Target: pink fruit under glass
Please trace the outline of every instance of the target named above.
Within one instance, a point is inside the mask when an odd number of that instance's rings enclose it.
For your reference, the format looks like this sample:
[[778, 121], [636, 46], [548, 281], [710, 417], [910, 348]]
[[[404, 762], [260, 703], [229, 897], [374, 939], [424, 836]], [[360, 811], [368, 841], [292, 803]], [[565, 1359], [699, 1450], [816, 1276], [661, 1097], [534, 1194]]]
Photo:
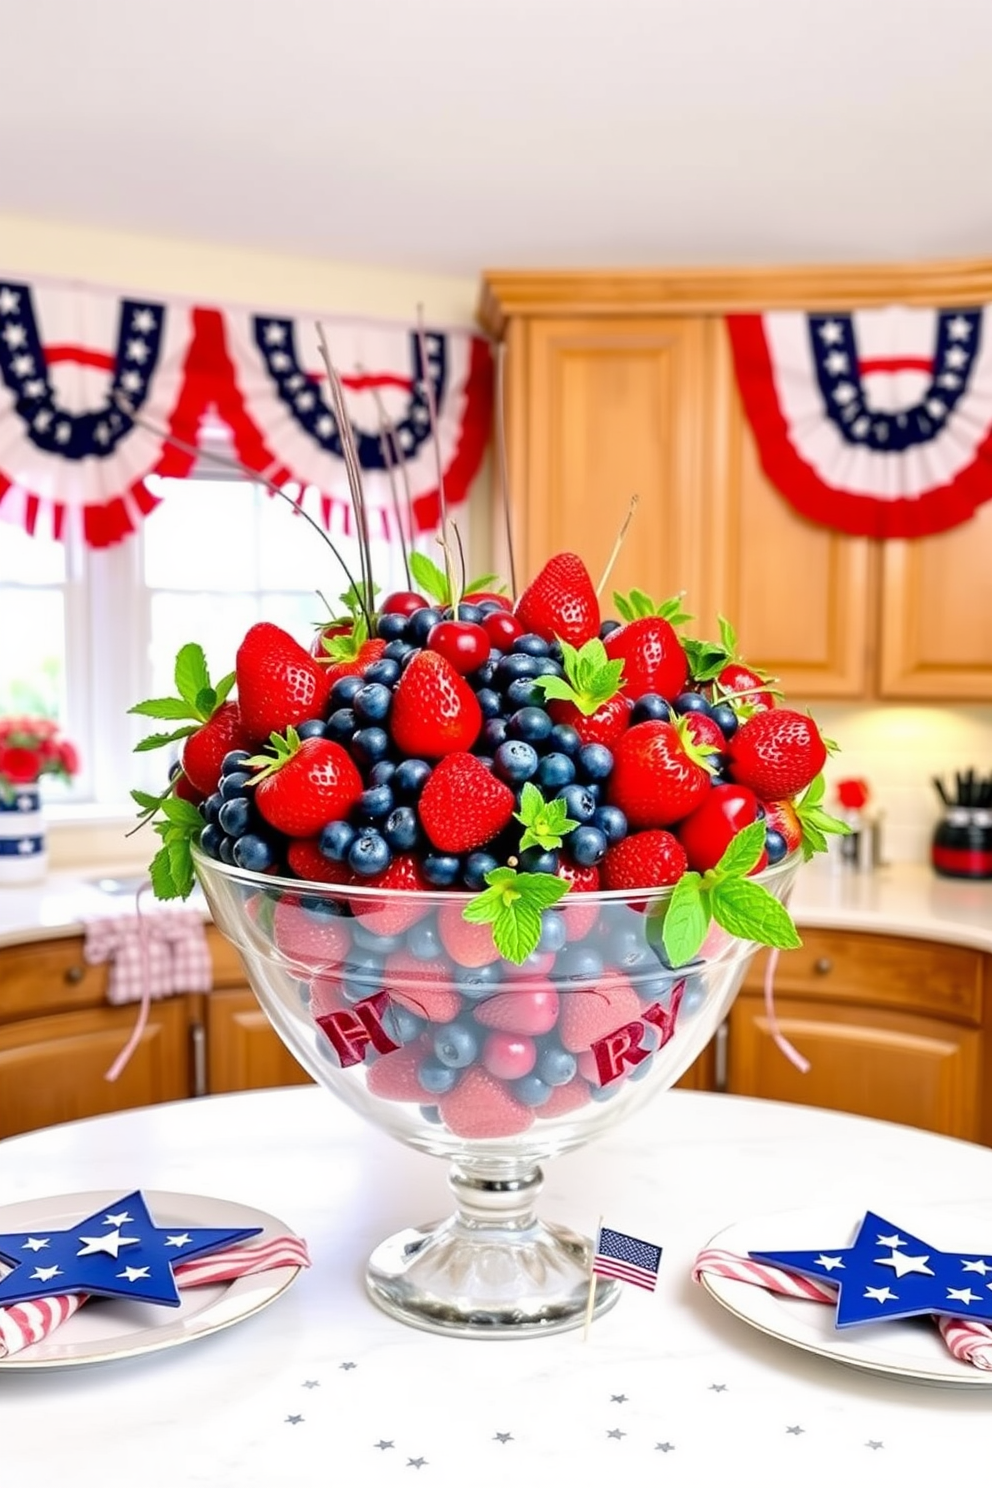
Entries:
[[[583, 1324], [588, 1304], [592, 1251], [590, 1239], [536, 1219], [533, 1207], [542, 1184], [541, 1163], [591, 1140], [674, 1084], [704, 1048], [730, 1009], [755, 946], [713, 928], [698, 959], [676, 970], [667, 964], [659, 935], [670, 891], [573, 893], [545, 912], [541, 946], [521, 967], [508, 962], [474, 936], [465, 938], [462, 965], [445, 948], [461, 943], [443, 928], [471, 895], [330, 886], [256, 874], [225, 865], [194, 849], [195, 868], [216, 924], [240, 951], [254, 993], [282, 1040], [309, 1073], [361, 1115], [411, 1148], [449, 1160], [456, 1212], [439, 1223], [405, 1230], [381, 1243], [369, 1259], [365, 1282], [373, 1301], [403, 1322], [441, 1333], [469, 1336], [525, 1336], [560, 1331]], [[779, 901], [786, 901], [800, 859], [796, 854], [756, 877]], [[619, 1282], [596, 1278], [593, 1316], [617, 1301]]]

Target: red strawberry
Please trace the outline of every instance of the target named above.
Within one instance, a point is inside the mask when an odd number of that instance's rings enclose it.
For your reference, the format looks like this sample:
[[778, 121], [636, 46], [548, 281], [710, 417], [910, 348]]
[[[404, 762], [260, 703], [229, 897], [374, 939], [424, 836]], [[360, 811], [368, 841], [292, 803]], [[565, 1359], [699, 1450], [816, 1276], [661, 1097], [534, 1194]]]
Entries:
[[[716, 866], [734, 836], [757, 819], [758, 799], [750, 789], [735, 782], [714, 786], [698, 806], [678, 825], [677, 832], [690, 868], [701, 873]], [[754, 871], [760, 871], [768, 862], [764, 852]]]
[[314, 837], [290, 842], [287, 849], [287, 862], [292, 872], [298, 877], [307, 881], [343, 885], [351, 884], [354, 877], [346, 865], [329, 860], [319, 850], [318, 839]]
[[657, 829], [632, 833], [609, 849], [601, 865], [602, 878], [605, 888], [612, 890], [667, 887], [678, 882], [688, 865], [686, 852], [674, 835], [667, 831]]
[[803, 835], [801, 821], [791, 801], [787, 800], [763, 801], [766, 830], [777, 831], [785, 840], [788, 853], [794, 851], [800, 846]]
[[409, 1011], [434, 1023], [448, 1023], [456, 1017], [461, 1007], [461, 997], [451, 985], [451, 970], [445, 961], [422, 961], [403, 951], [397, 951], [387, 957], [384, 969], [384, 984], [391, 998]]
[[446, 951], [456, 965], [465, 968], [474, 968], [500, 960], [500, 954], [494, 943], [491, 925], [470, 923], [463, 918], [461, 903], [441, 903], [438, 910], [437, 923], [439, 936]]
[[768, 688], [768, 679], [738, 661], [730, 661], [720, 672], [717, 679], [716, 697], [729, 696], [733, 698], [735, 707], [756, 710], [774, 709], [776, 705], [776, 698]]
[[518, 599], [514, 611], [526, 631], [538, 634], [548, 641], [558, 638], [578, 647], [597, 635], [600, 623], [599, 603], [590, 577], [581, 559], [571, 552], [563, 552], [552, 557]]
[[426, 1049], [419, 1042], [403, 1047], [378, 1058], [368, 1069], [366, 1080], [368, 1090], [377, 1097], [400, 1101], [423, 1103], [429, 1098], [417, 1075], [418, 1068], [425, 1056]]
[[228, 701], [221, 704], [207, 721], [184, 741], [181, 758], [183, 772], [196, 791], [204, 797], [217, 790], [221, 764], [225, 755], [231, 750], [249, 748], [252, 740], [243, 724], [238, 702]]
[[570, 725], [575, 729], [583, 744], [597, 743], [612, 747], [627, 728], [632, 704], [628, 696], [618, 695], [599, 706], [592, 714], [586, 714], [573, 703], [561, 699], [549, 702], [547, 710], [555, 723]]
[[628, 726], [631, 701], [620, 692], [623, 664], [621, 660], [609, 660], [600, 638], [594, 637], [577, 650], [567, 642], [562, 643], [564, 676], [541, 676], [536, 684], [548, 700], [548, 711], [556, 722], [574, 727], [584, 743], [600, 743], [611, 747]]
[[641, 1004], [636, 992], [627, 978], [616, 972], [607, 972], [592, 985], [563, 993], [558, 1032], [563, 1047], [573, 1053], [588, 1049], [592, 1044], [640, 1016]]
[[362, 641], [354, 658], [332, 662], [326, 666], [326, 673], [330, 686], [342, 677], [354, 675], [359, 676], [364, 674], [368, 667], [381, 658], [387, 642], [379, 637]]
[[284, 897], [276, 903], [273, 913], [272, 934], [274, 943], [283, 956], [305, 967], [311, 972], [330, 969], [340, 964], [350, 945], [350, 935], [346, 921], [340, 917], [307, 909], [293, 898]]
[[614, 747], [614, 769], [608, 784], [609, 801], [623, 809], [631, 828], [664, 827], [685, 817], [701, 800], [710, 787], [710, 777], [680, 719], [674, 724], [658, 720], [648, 720], [629, 729]]
[[442, 852], [458, 854], [477, 848], [490, 841], [510, 822], [516, 800], [512, 789], [493, 775], [476, 756], [463, 752], [454, 752], [443, 758], [430, 775], [420, 797], [419, 810], [421, 824], [432, 844]]
[[645, 693], [656, 693], [667, 699], [674, 699], [684, 688], [688, 675], [688, 661], [677, 633], [669, 621], [658, 615], [638, 618], [609, 633], [604, 642], [607, 655], [612, 660], [621, 659], [624, 665], [621, 684], [624, 693], [634, 701]]
[[600, 872], [598, 866], [582, 867], [566, 858], [561, 858], [556, 875], [570, 883], [569, 893], [560, 903], [560, 912], [565, 915], [568, 943], [572, 944], [582, 939], [591, 932], [599, 917], [599, 906], [595, 903], [582, 903], [582, 895], [596, 892], [600, 887]]
[[812, 718], [790, 709], [777, 708], [757, 713], [742, 723], [727, 746], [730, 761], [729, 772], [735, 781], [748, 786], [761, 798], [774, 800], [793, 796], [805, 789], [820, 772], [826, 759], [827, 749]]
[[559, 1014], [559, 996], [553, 984], [545, 978], [534, 978], [517, 985], [511, 990], [496, 993], [475, 1005], [475, 1021], [487, 1028], [516, 1034], [535, 1036], [549, 1032], [556, 1024]]
[[418, 861], [410, 854], [398, 855], [383, 873], [361, 881], [370, 887], [404, 892], [404, 897], [385, 899], [352, 899], [354, 915], [378, 935], [400, 935], [429, 912], [430, 902], [418, 897], [431, 887], [421, 874]]
[[697, 746], [702, 746], [702, 752], [713, 751], [720, 753], [726, 749], [727, 738], [716, 721], [708, 714], [696, 711], [690, 711], [684, 715], [687, 731], [690, 737]]
[[549, 1098], [535, 1111], [538, 1118], [547, 1119], [569, 1114], [590, 1101], [589, 1086], [584, 1079], [577, 1074], [567, 1084], [553, 1088]]
[[481, 1139], [505, 1137], [521, 1133], [529, 1128], [534, 1118], [533, 1110], [519, 1102], [503, 1082], [478, 1065], [467, 1069], [453, 1090], [438, 1101], [442, 1122], [456, 1136]]
[[311, 737], [295, 746], [288, 744], [260, 770], [255, 789], [255, 801], [260, 814], [273, 827], [291, 837], [311, 837], [329, 822], [346, 818], [358, 801], [363, 789], [361, 777], [355, 763], [341, 746], [325, 738]]
[[268, 622], [260, 622], [249, 629], [237, 651], [235, 667], [241, 720], [247, 734], [253, 741], [264, 742], [274, 733], [284, 733], [287, 728], [324, 714], [331, 684], [324, 668], [285, 631]]
[[405, 669], [393, 694], [391, 721], [393, 738], [400, 751], [409, 757], [436, 759], [455, 752], [470, 750], [482, 728], [482, 712], [476, 696], [469, 685], [440, 653], [424, 650], [417, 654]]
[[202, 804], [205, 798], [203, 793], [198, 790], [180, 768], [173, 777], [173, 795], [177, 798], [198, 806]]

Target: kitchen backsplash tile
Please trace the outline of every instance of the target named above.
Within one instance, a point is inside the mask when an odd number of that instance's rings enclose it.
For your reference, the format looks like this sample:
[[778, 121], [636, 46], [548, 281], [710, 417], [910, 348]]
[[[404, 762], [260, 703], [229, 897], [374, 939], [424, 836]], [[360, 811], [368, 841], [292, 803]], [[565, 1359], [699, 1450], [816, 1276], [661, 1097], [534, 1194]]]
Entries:
[[[928, 862], [931, 834], [940, 814], [940, 805], [931, 777], [944, 776], [953, 789], [953, 772], [970, 768], [992, 775], [992, 705], [927, 706], [916, 704], [848, 705], [817, 702], [808, 705], [824, 734], [841, 744], [839, 752], [829, 758], [825, 773], [828, 784], [828, 804], [835, 805], [835, 782], [846, 777], [862, 777], [869, 782], [874, 806], [883, 813], [882, 843], [884, 859], [891, 862]], [[790, 699], [790, 706], [807, 707]]]

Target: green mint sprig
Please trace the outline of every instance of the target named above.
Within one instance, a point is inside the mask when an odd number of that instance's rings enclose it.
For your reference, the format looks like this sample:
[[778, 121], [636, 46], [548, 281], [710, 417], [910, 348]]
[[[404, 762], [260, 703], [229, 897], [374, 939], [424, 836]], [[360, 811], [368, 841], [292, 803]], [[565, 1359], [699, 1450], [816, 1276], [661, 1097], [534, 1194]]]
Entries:
[[463, 919], [472, 924], [490, 924], [495, 947], [505, 959], [520, 966], [534, 950], [540, 938], [542, 912], [560, 900], [569, 890], [569, 882], [551, 874], [519, 872], [512, 868], [502, 867], [493, 870], [484, 876], [488, 887], [469, 902], [463, 910]]
[[547, 700], [558, 699], [572, 703], [584, 716], [590, 716], [617, 695], [621, 687], [624, 663], [622, 659], [609, 660], [602, 640], [595, 638], [584, 644], [580, 651], [565, 641], [559, 641], [562, 653], [565, 677], [551, 676], [540, 676], [534, 679], [535, 685], [542, 692]]
[[[417, 585], [423, 592], [443, 606], [450, 605], [452, 601], [451, 588], [447, 574], [428, 557], [418, 552], [410, 552], [409, 557], [410, 573]], [[465, 596], [484, 591], [489, 592], [499, 581], [498, 576], [494, 574], [485, 574], [467, 584], [462, 592]]]
[[229, 673], [214, 686], [211, 682], [204, 652], [197, 643], [189, 643], [181, 648], [177, 655], [174, 676], [177, 696], [150, 699], [130, 707], [129, 713], [155, 719], [174, 721], [190, 720], [174, 731], [146, 736], [135, 747], [135, 752], [145, 752], [177, 742], [196, 732], [226, 699], [235, 682], [235, 672]]
[[787, 910], [765, 887], [748, 877], [759, 861], [764, 847], [765, 827], [761, 821], [756, 821], [734, 836], [716, 867], [701, 875], [693, 870], [684, 874], [674, 888], [670, 899], [650, 914], [647, 927], [648, 939], [656, 946], [660, 941], [671, 967], [681, 966], [692, 960], [703, 946], [712, 920], [738, 939], [786, 949], [797, 948], [802, 942]]
[[138, 804], [146, 809], [152, 804], [161, 814], [161, 819], [154, 822], [154, 829], [164, 843], [151, 860], [149, 871], [155, 897], [161, 899], [187, 898], [194, 887], [194, 868], [190, 846], [199, 836], [206, 823], [199, 810], [191, 803], [176, 797], [155, 798], [133, 790], [132, 795]]
[[534, 845], [544, 850], [553, 850], [561, 847], [565, 835], [575, 829], [580, 824], [568, 818], [568, 807], [565, 801], [557, 799], [546, 801], [538, 788], [529, 781], [523, 785], [519, 810], [513, 816], [526, 827], [519, 844], [520, 852]]
[[669, 598], [658, 604], [643, 590], [635, 588], [624, 594], [618, 591], [613, 591], [613, 599], [617, 614], [624, 621], [628, 623], [634, 619], [656, 616], [666, 619], [674, 627], [690, 622], [694, 617], [683, 609], [681, 594]]
[[829, 814], [821, 807], [826, 788], [823, 774], [816, 777], [801, 797], [793, 804], [802, 832], [801, 850], [805, 861], [809, 861], [814, 855], [829, 850], [825, 834], [838, 835], [850, 835], [851, 829], [847, 823]]

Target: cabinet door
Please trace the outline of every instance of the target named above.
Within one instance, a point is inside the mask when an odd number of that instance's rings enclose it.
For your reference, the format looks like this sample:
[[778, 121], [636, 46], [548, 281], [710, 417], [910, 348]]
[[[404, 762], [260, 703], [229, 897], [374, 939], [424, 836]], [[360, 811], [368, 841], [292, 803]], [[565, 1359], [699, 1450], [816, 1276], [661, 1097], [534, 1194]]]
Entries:
[[297, 1084], [310, 1083], [310, 1078], [293, 1057], [272, 1027], [252, 992], [246, 988], [211, 992], [206, 999], [207, 1069], [209, 1093], [213, 1094]]
[[512, 492], [518, 587], [553, 553], [566, 548], [581, 554], [597, 584], [634, 494], [639, 497], [636, 515], [605, 592], [606, 604], [612, 591], [638, 585], [658, 599], [696, 586], [702, 534], [702, 428], [699, 412], [703, 399], [706, 325], [700, 318], [535, 319], [513, 340], [508, 414], [515, 488]]
[[121, 1076], [111, 1084], [104, 1076], [126, 1043], [135, 1021], [136, 1007], [102, 1007], [44, 1016], [0, 1026], [0, 1137], [97, 1114], [188, 1097], [190, 1093], [190, 1063], [186, 1000], [178, 998], [153, 1004], [141, 1039]]
[[883, 601], [881, 612], [880, 696], [889, 698], [954, 699], [992, 702], [992, 504], [990, 500], [967, 522], [933, 537], [883, 544]]
[[872, 665], [870, 606], [873, 568], [870, 542], [814, 524], [799, 514], [767, 479], [761, 467], [753, 434], [739, 398], [724, 321], [712, 320], [709, 363], [712, 380], [708, 393], [709, 455], [707, 526], [702, 604], [708, 629], [714, 631], [713, 618], [720, 613], [733, 620], [744, 657], [778, 678], [791, 698], [857, 698], [868, 694]]
[[750, 993], [741, 993], [730, 1014], [728, 1089], [732, 1093], [828, 1108], [918, 1127], [966, 1140], [981, 1140], [981, 1032], [936, 1019], [885, 1011], [830, 1006], [815, 998], [776, 997], [776, 1013], [781, 1032], [811, 1063], [805, 1075], [788, 1061], [772, 1040], [762, 998]]

